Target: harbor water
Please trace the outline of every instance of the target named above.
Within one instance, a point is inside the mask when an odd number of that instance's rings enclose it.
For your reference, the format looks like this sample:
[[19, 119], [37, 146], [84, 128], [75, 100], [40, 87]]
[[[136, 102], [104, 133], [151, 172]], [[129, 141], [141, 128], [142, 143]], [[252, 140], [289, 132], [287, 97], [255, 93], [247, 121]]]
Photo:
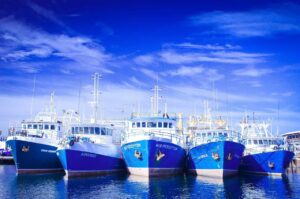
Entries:
[[15, 165], [0, 165], [0, 199], [13, 198], [45, 198], [49, 199], [54, 198], [125, 198], [246, 198], [300, 198], [300, 174], [289, 174], [283, 177], [275, 177], [246, 175], [223, 179], [198, 177], [189, 175], [184, 175], [155, 178], [148, 180], [148, 178], [129, 175], [116, 175], [80, 178], [73, 178], [69, 179], [60, 174], [34, 175], [16, 175], [15, 169]]

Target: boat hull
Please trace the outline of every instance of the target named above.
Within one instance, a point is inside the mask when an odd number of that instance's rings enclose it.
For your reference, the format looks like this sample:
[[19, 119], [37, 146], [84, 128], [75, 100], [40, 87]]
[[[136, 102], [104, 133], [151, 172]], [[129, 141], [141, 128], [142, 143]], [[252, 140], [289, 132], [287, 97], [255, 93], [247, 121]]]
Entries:
[[187, 167], [189, 173], [196, 174], [201, 176], [218, 177], [223, 177], [235, 175], [238, 173], [239, 166], [241, 161], [242, 155], [245, 148], [242, 144], [230, 141], [218, 141], [199, 145], [190, 149], [188, 154]]
[[183, 171], [185, 159], [185, 153], [184, 149], [179, 146], [172, 143], [154, 140], [141, 140], [139, 141], [131, 142], [123, 145], [122, 148], [123, 156], [130, 174], [144, 176], [158, 176], [179, 174]]
[[278, 151], [266, 152], [255, 154], [247, 155], [243, 157], [240, 168], [240, 171], [244, 173], [252, 173], [264, 175], [283, 175], [289, 164], [292, 160], [294, 156], [294, 153], [289, 151], [284, 150], [280, 150]]
[[[68, 177], [79, 176], [101, 175], [105, 174], [109, 174], [113, 173], [122, 172], [126, 173], [126, 167], [124, 161], [121, 156], [121, 152], [118, 153], [117, 146], [113, 146], [107, 147], [104, 146], [98, 147], [93, 144], [95, 146], [93, 148], [89, 148], [87, 143], [83, 143], [81, 144], [75, 143], [76, 147], [59, 148], [57, 151], [57, 154], [62, 164], [66, 174]], [[109, 152], [112, 155], [108, 155]]]
[[16, 170], [17, 174], [24, 174], [47, 173], [52, 173], [63, 172], [63, 168], [59, 160], [56, 155], [56, 151], [57, 147], [55, 146], [45, 144], [37, 143], [30, 141], [14, 139], [7, 141], [7, 145], [11, 148], [11, 152], [16, 166]]

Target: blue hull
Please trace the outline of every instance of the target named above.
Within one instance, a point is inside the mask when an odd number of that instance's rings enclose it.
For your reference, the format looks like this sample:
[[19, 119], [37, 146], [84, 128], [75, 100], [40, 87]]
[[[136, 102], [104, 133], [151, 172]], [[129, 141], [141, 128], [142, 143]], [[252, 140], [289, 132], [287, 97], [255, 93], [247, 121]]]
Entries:
[[8, 140], [7, 145], [11, 147], [12, 151], [12, 155], [16, 166], [17, 173], [20, 174], [43, 173], [50, 173], [63, 172], [63, 168], [57, 156], [56, 155], [56, 151], [57, 147], [52, 146], [43, 144], [20, 140]]
[[265, 152], [251, 155], [247, 155], [243, 157], [240, 169], [241, 172], [254, 173], [266, 175], [270, 174], [271, 175], [281, 175], [285, 173], [285, 171], [289, 164], [292, 160], [294, 156], [294, 153], [289, 151], [282, 150], [280, 151]]
[[187, 168], [189, 172], [194, 174], [206, 176], [210, 176], [221, 177], [226, 176], [233, 175], [237, 174], [245, 147], [239, 143], [228, 141], [219, 141], [217, 142], [212, 142], [194, 147], [189, 150], [187, 165]]
[[179, 146], [171, 143], [153, 140], [143, 140], [124, 144], [122, 147], [122, 152], [128, 169], [131, 174], [146, 176], [151, 176], [170, 175], [179, 173], [183, 171], [185, 160], [185, 150]]
[[85, 152], [69, 149], [61, 149], [56, 152], [62, 164], [64, 169], [68, 176], [78, 176], [87, 175], [108, 174], [114, 172], [126, 172], [126, 167], [123, 159], [112, 157], [106, 156], [99, 154]]

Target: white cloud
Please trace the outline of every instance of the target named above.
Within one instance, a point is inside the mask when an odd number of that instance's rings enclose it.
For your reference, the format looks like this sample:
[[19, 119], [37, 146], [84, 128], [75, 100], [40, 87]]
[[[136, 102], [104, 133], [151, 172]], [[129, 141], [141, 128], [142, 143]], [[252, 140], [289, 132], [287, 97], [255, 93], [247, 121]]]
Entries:
[[204, 26], [209, 27], [217, 33], [220, 34], [228, 34], [240, 37], [248, 37], [263, 36], [267, 36], [280, 33], [300, 33], [299, 17], [300, 7], [295, 4], [283, 4], [272, 8], [259, 10], [254, 10], [243, 12], [229, 12], [217, 11], [205, 13], [195, 16], [190, 18], [191, 23], [196, 26]]
[[145, 68], [139, 68], [141, 69], [137, 69], [145, 75], [152, 79], [156, 80], [158, 77], [158, 71], [157, 73], [149, 69]]
[[224, 45], [212, 44], [194, 44], [189, 42], [185, 42], [183, 43], [176, 44], [170, 43], [165, 44], [162, 46], [167, 47], [171, 47], [171, 46], [183, 48], [194, 49], [214, 50], [218, 50], [235, 49], [239, 49], [242, 47], [228, 44]]
[[258, 88], [263, 86], [260, 81], [247, 81], [249, 82], [245, 82], [247, 83], [252, 87]]
[[257, 68], [252, 66], [248, 66], [246, 67], [234, 70], [232, 73], [233, 74], [237, 76], [255, 77], [259, 77], [270, 74], [274, 72], [275, 71], [269, 68]]
[[136, 56], [138, 57], [134, 58], [134, 62], [138, 64], [144, 65], [151, 64], [155, 61], [155, 59], [153, 55], [139, 55], [141, 56]]
[[165, 76], [171, 75], [172, 76], [180, 76], [184, 77], [197, 76], [197, 75], [202, 73], [204, 71], [204, 67], [200, 66], [195, 66], [191, 67], [187, 66], [181, 66], [178, 68], [173, 70], [165, 71], [167, 72], [163, 72], [161, 73]]
[[[106, 68], [108, 63], [111, 59], [111, 55], [105, 52], [104, 48], [89, 38], [85, 37], [73, 37], [61, 34], [59, 35], [47, 33], [28, 26], [15, 20], [11, 17], [0, 19], [0, 34], [5, 35], [3, 38], [9, 43], [10, 53], [1, 55], [3, 60], [7, 61], [11, 58], [18, 59], [24, 59], [30, 56], [35, 56], [43, 58], [53, 56], [61, 58], [66, 61], [70, 61], [71, 66], [67, 70], [93, 71], [100, 70], [105, 73], [113, 73], [110, 69]], [[15, 49], [10, 49], [12, 45]], [[17, 50], [21, 48], [26, 50]]]
[[223, 51], [219, 52], [208, 52], [204, 53], [192, 52], [183, 53], [185, 52], [177, 52], [173, 50], [164, 50], [159, 53], [159, 55], [161, 59], [161, 61], [171, 64], [187, 64], [203, 62], [217, 63], [236, 64], [249, 64], [249, 63], [253, 64], [257, 63], [264, 62], [267, 55], [263, 54], [256, 53], [234, 52]]

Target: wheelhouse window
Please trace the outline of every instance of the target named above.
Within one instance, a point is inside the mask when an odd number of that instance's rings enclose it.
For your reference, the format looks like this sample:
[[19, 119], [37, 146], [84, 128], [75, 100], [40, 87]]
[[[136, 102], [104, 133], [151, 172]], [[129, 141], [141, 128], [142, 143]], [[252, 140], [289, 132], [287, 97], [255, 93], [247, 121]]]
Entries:
[[107, 129], [107, 135], [110, 135], [111, 137], [112, 133], [112, 129]]
[[147, 127], [150, 128], [155, 128], [156, 126], [156, 122], [147, 122]]
[[224, 133], [224, 136], [227, 137], [229, 135], [226, 133]]
[[142, 122], [142, 127], [145, 128], [146, 126], [146, 122]]
[[24, 129], [26, 129], [26, 124], [23, 124], [22, 127]]
[[169, 123], [169, 128], [173, 128], [173, 123]]
[[254, 144], [257, 145], [258, 143], [258, 141], [256, 140], [254, 140]]
[[55, 130], [55, 125], [52, 125], [50, 126], [51, 130]]
[[166, 122], [164, 122], [163, 125], [164, 128], [168, 128], [168, 123]]
[[137, 122], [137, 127], [140, 128], [141, 124], [140, 126], [140, 122]]
[[89, 132], [90, 134], [94, 134], [94, 129], [96, 128], [93, 127], [89, 127]]
[[49, 125], [47, 123], [45, 126], [44, 124], [44, 129], [47, 130], [49, 130]]
[[134, 122], [132, 122], [132, 128], [136, 128], [136, 123]]
[[34, 124], [33, 127], [33, 129], [37, 129], [38, 125], [37, 127], [37, 124]]
[[75, 134], [75, 128], [73, 126], [71, 130], [72, 134]]
[[78, 133], [80, 134], [83, 134], [83, 127], [79, 127], [78, 131], [79, 129]]
[[28, 126], [28, 129], [32, 129], [32, 124], [28, 124], [27, 128]]
[[210, 136], [212, 135], [210, 131], [207, 135]]
[[44, 129], [43, 128], [43, 126], [44, 125], [40, 124], [38, 125], [40, 130]]
[[252, 144], [252, 140], [248, 140], [248, 144], [252, 145], [250, 144]]
[[99, 127], [95, 127], [95, 134], [98, 135], [100, 134], [100, 128]]
[[89, 129], [87, 128], [89, 127], [84, 127], [84, 134], [88, 134]]
[[105, 128], [101, 128], [101, 135], [106, 135], [107, 133]]
[[263, 142], [262, 140], [259, 140], [259, 143], [260, 145], [264, 143]]
[[263, 140], [263, 144], [266, 145], [268, 144], [268, 140]]
[[162, 128], [162, 122], [158, 122], [158, 128]]

